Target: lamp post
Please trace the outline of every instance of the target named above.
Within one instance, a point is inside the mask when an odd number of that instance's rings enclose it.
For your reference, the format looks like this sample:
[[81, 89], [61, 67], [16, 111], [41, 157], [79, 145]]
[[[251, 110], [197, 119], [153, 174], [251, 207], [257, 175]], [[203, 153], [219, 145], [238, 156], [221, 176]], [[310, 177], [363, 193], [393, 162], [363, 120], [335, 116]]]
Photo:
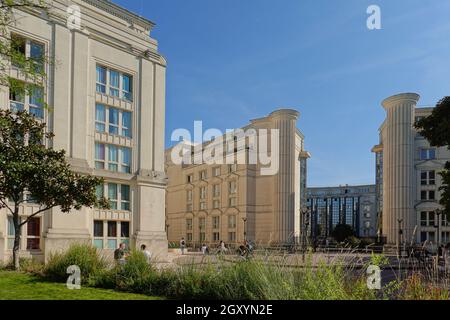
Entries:
[[246, 225], [247, 219], [248, 218], [244, 217], [242, 219], [244, 223], [244, 241], [248, 240], [247, 239], [246, 237], [247, 233], [247, 229]]
[[401, 243], [403, 231], [401, 227], [401, 226], [403, 219], [398, 219], [399, 230], [398, 233], [398, 255], [400, 259], [401, 257]]
[[302, 213], [302, 259], [304, 263], [305, 261], [305, 256], [307, 244], [307, 233], [309, 222], [309, 210], [307, 209], [303, 209], [301, 213]]

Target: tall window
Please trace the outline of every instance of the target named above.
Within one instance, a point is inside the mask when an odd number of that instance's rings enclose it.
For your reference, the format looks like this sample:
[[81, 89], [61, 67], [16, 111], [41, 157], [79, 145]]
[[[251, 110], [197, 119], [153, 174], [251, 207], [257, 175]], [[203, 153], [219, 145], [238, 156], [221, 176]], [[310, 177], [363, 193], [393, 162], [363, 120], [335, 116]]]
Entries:
[[29, 220], [27, 224], [27, 250], [39, 250], [40, 248], [40, 237], [41, 233], [40, 226], [40, 218], [34, 217]]
[[105, 132], [106, 130], [106, 109], [104, 105], [98, 104], [96, 106], [96, 114], [95, 119], [96, 119], [95, 123], [96, 131], [101, 132]]
[[435, 185], [435, 171], [433, 170], [429, 171], [421, 171], [421, 185]]
[[7, 219], [8, 228], [7, 233], [7, 246], [8, 250], [12, 250], [13, 248], [15, 236], [15, 230], [12, 216], [8, 216]]
[[213, 186], [213, 197], [219, 197], [220, 195], [220, 185], [218, 184], [214, 185]]
[[112, 70], [109, 71], [110, 77], [110, 84], [109, 88], [110, 92], [110, 95], [113, 96], [119, 97], [120, 95], [120, 76], [119, 72]]
[[186, 192], [186, 196], [187, 202], [192, 202], [193, 199], [193, 195], [192, 190], [187, 190]]
[[228, 228], [232, 229], [236, 228], [236, 215], [229, 215], [228, 218]]
[[221, 172], [221, 168], [220, 167], [217, 167], [213, 168], [213, 176], [215, 177], [220, 176]]
[[25, 110], [32, 114], [36, 117], [42, 119], [44, 118], [44, 90], [42, 87], [23, 84], [21, 84], [18, 81], [19, 85], [10, 89], [9, 95], [10, 105], [10, 110], [14, 112], [23, 111]]
[[129, 244], [130, 225], [128, 221], [94, 220], [94, 226], [93, 224], [94, 233], [94, 237], [93, 242], [94, 246], [100, 249], [116, 249], [119, 245], [121, 243]]
[[193, 228], [193, 221], [190, 217], [189, 219], [186, 219], [186, 230], [192, 230]]
[[119, 111], [118, 109], [110, 108], [109, 111], [109, 133], [114, 135], [118, 135], [119, 133]]
[[16, 34], [12, 34], [11, 37], [12, 60], [12, 64], [14, 67], [21, 68], [25, 66], [23, 62], [27, 59], [33, 62], [35, 72], [40, 73], [44, 72], [45, 48], [44, 44], [35, 41], [21, 36]]
[[132, 119], [131, 112], [120, 110], [112, 107], [108, 107], [104, 105], [100, 104], [96, 104], [96, 131], [101, 132], [105, 132], [108, 128], [108, 133], [114, 135], [118, 135], [126, 137], [131, 138], [132, 134]]
[[206, 228], [206, 218], [199, 218], [199, 229], [200, 231], [204, 231]]
[[233, 242], [237, 241], [236, 240], [236, 232], [230, 232], [229, 231], [228, 236], [229, 234], [228, 241]]
[[111, 69], [98, 65], [97, 65], [96, 69], [97, 73], [96, 84], [96, 92], [103, 94], [108, 94], [112, 96], [120, 98], [125, 100], [132, 101], [132, 85], [133, 79], [130, 75]]
[[220, 227], [220, 216], [213, 216], [212, 219], [212, 228], [215, 229], [219, 229]]
[[206, 187], [201, 187], [200, 190], [200, 199], [206, 199]]
[[231, 194], [235, 194], [237, 191], [237, 185], [236, 181], [230, 181], [229, 184], [229, 193]]
[[124, 74], [122, 76], [123, 83], [122, 81], [122, 90], [123, 98], [130, 101], [132, 100], [132, 77], [128, 75]]
[[96, 194], [99, 200], [106, 194], [111, 209], [114, 210], [131, 211], [131, 193], [129, 185], [113, 183], [105, 183], [107, 184], [98, 185], [96, 189]]
[[206, 170], [202, 170], [200, 173], [200, 180], [206, 180], [207, 178], [207, 172]]
[[131, 173], [131, 149], [126, 147], [121, 147], [114, 145], [100, 143], [96, 142], [95, 145], [95, 169], [102, 169], [117, 172], [127, 173]]

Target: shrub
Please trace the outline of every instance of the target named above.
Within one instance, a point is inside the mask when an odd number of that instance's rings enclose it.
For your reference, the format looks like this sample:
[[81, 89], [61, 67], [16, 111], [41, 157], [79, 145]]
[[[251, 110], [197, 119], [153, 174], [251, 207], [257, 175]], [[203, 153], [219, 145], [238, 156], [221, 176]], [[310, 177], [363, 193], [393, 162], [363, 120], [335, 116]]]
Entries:
[[139, 293], [149, 293], [151, 290], [151, 284], [152, 276], [154, 272], [153, 268], [149, 265], [148, 261], [143, 252], [139, 251], [133, 250], [130, 254], [126, 259], [126, 263], [123, 265], [119, 265], [114, 268], [113, 273], [115, 273], [116, 279], [116, 285], [118, 289]]
[[68, 275], [66, 272], [68, 267], [72, 265], [77, 265], [81, 271], [81, 279], [84, 284], [89, 283], [89, 278], [103, 271], [107, 266], [106, 260], [100, 255], [95, 247], [84, 244], [72, 244], [66, 252], [62, 253], [55, 253], [51, 255], [44, 270], [44, 276], [49, 279], [55, 281], [66, 281]]
[[449, 300], [450, 297], [448, 288], [440, 288], [433, 285], [430, 281], [426, 281], [422, 275], [418, 274], [414, 274], [406, 279], [404, 283], [404, 287], [402, 291], [399, 296], [399, 299], [404, 300]]
[[38, 275], [42, 275], [42, 274], [44, 270], [44, 263], [40, 262], [33, 258], [20, 258], [19, 260], [20, 270], [27, 273], [30, 273]]

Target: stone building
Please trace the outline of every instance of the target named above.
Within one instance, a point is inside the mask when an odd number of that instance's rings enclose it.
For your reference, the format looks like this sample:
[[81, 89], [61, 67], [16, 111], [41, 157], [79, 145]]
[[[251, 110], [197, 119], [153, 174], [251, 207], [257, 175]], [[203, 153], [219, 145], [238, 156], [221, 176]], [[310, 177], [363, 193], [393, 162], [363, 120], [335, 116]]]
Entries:
[[439, 204], [440, 194], [439, 188], [442, 184], [442, 180], [438, 172], [444, 168], [444, 164], [450, 159], [450, 151], [445, 147], [437, 148], [431, 147], [428, 141], [417, 132], [413, 125], [416, 119], [429, 115], [434, 108], [419, 108], [415, 106], [419, 100], [419, 95], [414, 93], [404, 93], [389, 97], [383, 101], [382, 105], [386, 111], [387, 116], [380, 128], [380, 143], [371, 150], [376, 153], [378, 211], [382, 218], [382, 234], [388, 244], [408, 243], [422, 243], [427, 240], [434, 244], [446, 243], [450, 241], [450, 226], [441, 212], [441, 208]]
[[[166, 172], [168, 180], [166, 203], [166, 212], [168, 236], [169, 241], [178, 243], [182, 236], [191, 244], [197, 246], [203, 243], [218, 244], [221, 239], [228, 244], [242, 243], [246, 239], [254, 241], [259, 244], [283, 244], [292, 243], [300, 237], [300, 210], [304, 203], [306, 188], [306, 160], [309, 156], [304, 147], [304, 135], [295, 127], [299, 112], [288, 109], [282, 109], [271, 113], [269, 116], [251, 121], [242, 130], [247, 133], [252, 130], [256, 130], [259, 141], [253, 140], [244, 135], [240, 136], [233, 134], [233, 139], [223, 139], [224, 151], [219, 157], [224, 160], [222, 164], [208, 164], [204, 162], [191, 164], [175, 164], [173, 160], [174, 146], [166, 151]], [[270, 153], [277, 154], [278, 170], [269, 174], [264, 173], [264, 166], [259, 160], [256, 164], [248, 160], [256, 153], [255, 146], [260, 145], [262, 139], [274, 137], [274, 129], [278, 130], [278, 136], [268, 149]], [[188, 147], [187, 155], [190, 157], [194, 149], [206, 150], [215, 140]], [[244, 164], [236, 159], [246, 159]]]
[[[85, 209], [65, 215], [57, 208], [36, 217], [24, 227], [20, 252], [22, 256], [44, 259], [53, 251], [67, 248], [73, 242], [88, 242], [110, 254], [122, 241], [132, 246], [145, 243], [155, 255], [163, 258], [167, 250], [167, 239], [164, 226], [165, 179], [164, 168], [165, 80], [166, 61], [158, 52], [158, 43], [151, 36], [154, 23], [105, 0], [76, 0], [72, 1], [52, 0], [48, 16], [33, 10], [15, 11], [16, 23], [10, 30], [12, 37], [19, 40], [18, 49], [31, 58], [42, 55], [55, 56], [55, 64], [44, 66], [49, 77], [46, 85], [31, 94], [18, 94], [10, 92], [6, 87], [0, 88], [0, 108], [10, 108], [14, 110], [27, 110], [46, 123], [48, 130], [56, 134], [48, 146], [67, 151], [68, 161], [76, 172], [104, 177], [105, 183], [97, 188], [98, 195], [108, 197], [112, 210]], [[10, 258], [14, 234], [10, 215], [4, 208], [0, 213], [0, 260], [6, 260]], [[77, 5], [81, 12], [80, 27], [68, 24], [67, 19], [74, 9], [68, 10], [68, 4]], [[21, 208], [21, 215], [26, 216], [36, 211], [36, 206], [30, 199]], [[9, 75], [26, 82], [13, 62]], [[50, 108], [44, 108], [37, 97], [44, 97]]]

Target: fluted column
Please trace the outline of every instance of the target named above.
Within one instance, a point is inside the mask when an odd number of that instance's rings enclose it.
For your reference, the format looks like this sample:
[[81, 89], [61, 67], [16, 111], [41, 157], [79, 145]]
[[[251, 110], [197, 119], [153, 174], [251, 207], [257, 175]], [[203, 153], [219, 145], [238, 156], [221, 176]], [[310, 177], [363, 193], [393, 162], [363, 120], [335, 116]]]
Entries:
[[[416, 223], [414, 207], [415, 192], [414, 167], [414, 140], [415, 136], [413, 128], [414, 118], [414, 111], [416, 104], [419, 99], [419, 95], [414, 93], [404, 93], [389, 97], [381, 103], [388, 114], [383, 129], [383, 154], [383, 192], [384, 196], [383, 203], [383, 233], [387, 238], [387, 242], [391, 244], [398, 244], [399, 238], [399, 224], [403, 231], [403, 241], [411, 241], [412, 234]], [[398, 222], [401, 218], [401, 224]]]
[[270, 116], [274, 124], [273, 128], [279, 130], [279, 167], [278, 174], [274, 177], [275, 181], [275, 204], [274, 213], [275, 239], [280, 243], [287, 243], [293, 241], [295, 226], [295, 166], [296, 162], [295, 151], [295, 142], [296, 124], [299, 114], [296, 110], [286, 109], [274, 111]]

